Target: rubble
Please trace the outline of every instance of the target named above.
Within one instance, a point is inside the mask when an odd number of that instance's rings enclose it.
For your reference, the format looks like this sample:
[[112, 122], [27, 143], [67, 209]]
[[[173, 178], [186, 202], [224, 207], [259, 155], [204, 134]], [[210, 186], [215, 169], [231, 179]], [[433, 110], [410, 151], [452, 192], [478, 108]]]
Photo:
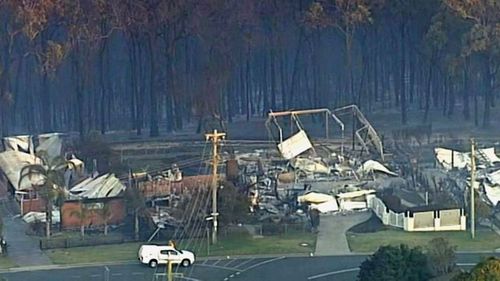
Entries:
[[90, 199], [112, 197], [118, 196], [125, 189], [125, 185], [113, 174], [108, 174], [103, 175], [96, 178], [88, 178], [73, 187], [69, 190], [69, 194], [71, 199]]
[[[358, 141], [364, 151], [372, 151], [383, 160], [383, 148], [379, 136], [368, 121], [354, 105], [337, 111], [322, 109], [276, 112], [270, 113], [266, 125], [272, 138], [274, 128], [280, 135], [275, 147], [280, 154], [276, 158], [270, 151], [257, 151], [236, 155], [235, 158], [242, 167], [240, 179], [243, 184], [248, 187], [249, 199], [251, 203], [251, 211], [255, 213], [262, 219], [275, 218], [284, 218], [292, 214], [301, 214], [303, 219], [307, 219], [307, 213], [311, 210], [317, 210], [321, 213], [332, 213], [364, 209], [368, 207], [368, 196], [379, 190], [379, 186], [393, 187], [399, 184], [406, 185], [396, 172], [392, 171], [381, 163], [370, 157], [374, 155], [367, 152], [364, 156], [344, 148], [344, 124], [333, 112], [341, 114], [353, 112], [353, 118], [357, 118], [363, 126], [355, 132]], [[328, 126], [328, 120], [332, 118], [341, 130], [341, 140], [340, 145], [333, 140], [319, 144], [311, 141], [309, 135], [299, 118], [303, 114], [325, 114], [325, 137], [329, 140], [331, 131]], [[283, 127], [278, 121], [278, 117], [290, 117], [290, 136], [286, 139]], [[368, 139], [361, 137], [360, 132], [370, 135]]]
[[284, 159], [288, 160], [293, 158], [312, 148], [313, 147], [309, 139], [304, 130], [300, 130], [299, 132], [288, 139], [278, 144], [278, 148], [282, 155]]
[[396, 173], [391, 171], [379, 162], [374, 160], [368, 160], [365, 162], [358, 168], [357, 173], [360, 174], [366, 175], [371, 174], [378, 172], [388, 175], [396, 177], [399, 175]]
[[298, 200], [299, 203], [311, 203], [318, 204], [323, 203], [334, 200], [336, 199], [333, 196], [321, 193], [313, 192], [311, 192], [304, 195], [298, 196], [297, 200]]
[[[33, 211], [26, 213], [22, 218], [22, 220], [29, 224], [37, 222], [40, 222], [45, 223], [46, 221], [46, 213], [44, 212], [34, 212]], [[52, 224], [56, 224], [60, 223], [60, 219], [61, 215], [59, 210], [53, 210], [52, 213]]]

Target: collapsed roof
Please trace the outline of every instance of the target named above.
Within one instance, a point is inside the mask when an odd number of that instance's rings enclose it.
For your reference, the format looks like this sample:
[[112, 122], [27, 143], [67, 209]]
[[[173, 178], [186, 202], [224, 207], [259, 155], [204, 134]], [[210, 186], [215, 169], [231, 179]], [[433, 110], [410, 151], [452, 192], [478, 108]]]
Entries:
[[301, 170], [307, 173], [317, 173], [328, 174], [331, 172], [330, 171], [329, 167], [320, 160], [315, 161], [315, 160], [310, 159], [306, 158], [295, 158], [290, 162], [291, 166], [295, 169]]
[[51, 159], [61, 155], [62, 153], [62, 137], [61, 139], [62, 134], [58, 133], [50, 133], [46, 134], [43, 134], [38, 136], [39, 145], [35, 148], [37, 152], [41, 151], [45, 151], [50, 160]]
[[486, 196], [493, 206], [496, 206], [500, 200], [500, 187], [491, 185], [485, 182], [483, 182], [483, 184]]
[[125, 185], [113, 174], [108, 173], [103, 175], [96, 178], [88, 178], [79, 183], [70, 189], [70, 199], [88, 199], [97, 198], [114, 197], [119, 195], [125, 189]]
[[[29, 224], [36, 222], [46, 222], [46, 212], [32, 212], [34, 211], [26, 213], [23, 217], [22, 217], [25, 222]], [[60, 219], [61, 215], [59, 210], [54, 209], [53, 211], [52, 209], [52, 224], [55, 224], [60, 223]]]
[[40, 164], [41, 160], [37, 157], [33, 155], [27, 153], [14, 150], [6, 151], [0, 153], [0, 168], [6, 176], [9, 181], [16, 191], [27, 190], [31, 190], [33, 185], [38, 185], [43, 184], [43, 176], [34, 174], [28, 177], [25, 177], [20, 183], [20, 173], [22, 169], [26, 166], [36, 164]]
[[[35, 174], [33, 174], [23, 179], [21, 183], [19, 183], [21, 170], [28, 165], [39, 164], [43, 164], [42, 160], [34, 154], [37, 153], [44, 152], [49, 160], [50, 160], [61, 155], [62, 151], [62, 134], [58, 133], [49, 133], [36, 136], [40, 144], [34, 149], [33, 140], [33, 136], [29, 135], [13, 136], [3, 138], [3, 143], [5, 151], [0, 153], [0, 168], [16, 191], [31, 190], [33, 185], [39, 185], [43, 184], [43, 176]], [[83, 162], [74, 157], [70, 161], [78, 168], [83, 168]]]
[[277, 145], [280, 152], [285, 159], [289, 160], [312, 148], [313, 147], [305, 131], [301, 130], [297, 133], [286, 140]]
[[34, 148], [32, 140], [32, 137], [29, 135], [21, 135], [23, 136], [18, 136], [4, 137], [3, 139], [3, 143], [5, 151], [19, 151], [31, 154], [35, 153], [34, 152]]
[[442, 165], [444, 169], [449, 170], [453, 168], [463, 169], [469, 166], [470, 160], [470, 156], [468, 153], [464, 153], [444, 148], [435, 148], [434, 150], [437, 161]]
[[311, 192], [304, 195], [300, 196], [297, 197], [298, 202], [301, 203], [313, 203], [318, 204], [330, 201], [335, 199], [333, 196], [322, 193], [312, 192]]
[[[461, 152], [444, 148], [435, 148], [434, 150], [437, 161], [447, 170], [451, 170], [453, 168], [463, 169], [465, 168], [470, 169], [470, 152]], [[500, 163], [500, 158], [496, 155], [494, 146], [490, 148], [478, 149], [477, 150], [476, 158], [479, 160], [479, 163], [488, 166], [492, 166], [496, 163]]]
[[362, 164], [359, 168], [357, 172], [359, 174], [367, 174], [376, 172], [380, 172], [391, 176], [398, 176], [398, 174], [394, 172], [391, 171], [382, 164], [380, 162], [373, 160], [368, 160]]

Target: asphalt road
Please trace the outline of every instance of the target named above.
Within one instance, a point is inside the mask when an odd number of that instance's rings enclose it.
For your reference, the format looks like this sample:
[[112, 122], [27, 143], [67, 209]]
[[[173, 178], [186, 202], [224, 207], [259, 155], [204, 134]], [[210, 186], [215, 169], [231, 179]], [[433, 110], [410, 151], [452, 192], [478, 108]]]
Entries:
[[[303, 257], [245, 258], [210, 260], [199, 261], [189, 268], [174, 268], [179, 277], [174, 280], [209, 281], [271, 281], [278, 280], [295, 281], [314, 280], [321, 281], [328, 280], [341, 281], [356, 280], [359, 265], [367, 257], [363, 255], [349, 255], [347, 256]], [[34, 280], [59, 281], [119, 281], [145, 281], [166, 280], [164, 266], [157, 269], [152, 269], [137, 263], [117, 265], [99, 266], [92, 266], [50, 269], [20, 269], [16, 272], [6, 272], [0, 273], [0, 277], [8, 281], [30, 281]], [[493, 254], [459, 254], [457, 262], [462, 267], [467, 269], [471, 267], [483, 257], [491, 256]]]

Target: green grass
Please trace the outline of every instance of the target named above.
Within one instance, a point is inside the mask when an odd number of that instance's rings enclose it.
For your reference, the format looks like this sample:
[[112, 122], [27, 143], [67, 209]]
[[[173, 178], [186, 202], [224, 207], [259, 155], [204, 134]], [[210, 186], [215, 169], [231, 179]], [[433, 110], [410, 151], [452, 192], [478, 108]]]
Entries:
[[5, 269], [14, 267], [18, 267], [17, 266], [12, 260], [7, 257], [0, 256], [0, 269]]
[[[210, 245], [210, 256], [251, 255], [272, 254], [309, 253], [315, 250], [316, 235], [309, 233], [297, 233], [295, 234], [270, 236], [266, 236], [261, 238], [253, 238], [248, 235], [239, 235], [225, 238], [215, 245]], [[205, 240], [204, 242], [194, 246], [196, 247], [198, 256], [207, 256], [207, 245]], [[307, 243], [309, 246], [301, 246], [301, 243]]]
[[140, 246], [140, 243], [126, 243], [122, 244], [118, 244], [87, 247], [79, 247], [64, 249], [58, 249], [46, 250], [45, 252], [55, 264], [71, 264], [82, 263], [105, 262], [125, 261], [132, 260], [137, 258], [137, 252]]
[[[268, 236], [261, 238], [253, 238], [246, 234], [239, 234], [226, 237], [221, 237], [218, 244], [210, 246], [210, 256], [252, 255], [257, 254], [275, 254], [298, 253], [309, 253], [314, 250], [316, 238], [315, 234], [305, 233], [296, 233], [292, 234], [279, 236]], [[47, 250], [46, 253], [52, 260], [56, 264], [71, 264], [97, 262], [124, 261], [137, 260], [137, 251], [142, 243], [125, 243], [123, 244], [107, 245], [88, 247], [81, 247], [65, 249], [59, 249]], [[206, 239], [189, 242], [182, 242], [178, 243], [180, 249], [185, 249], [195, 251], [198, 257], [207, 256], [207, 250]], [[299, 245], [302, 243], [308, 243], [306, 247]]]
[[472, 240], [469, 232], [460, 231], [452, 232], [405, 232], [401, 230], [388, 229], [372, 233], [347, 233], [347, 238], [350, 248], [353, 252], [371, 252], [376, 251], [381, 245], [393, 245], [406, 244], [410, 246], [425, 246], [428, 242], [434, 238], [441, 237], [448, 239], [451, 245], [455, 245], [459, 251], [488, 250], [492, 251], [500, 247], [500, 236], [491, 230], [480, 230], [476, 231], [476, 238]]

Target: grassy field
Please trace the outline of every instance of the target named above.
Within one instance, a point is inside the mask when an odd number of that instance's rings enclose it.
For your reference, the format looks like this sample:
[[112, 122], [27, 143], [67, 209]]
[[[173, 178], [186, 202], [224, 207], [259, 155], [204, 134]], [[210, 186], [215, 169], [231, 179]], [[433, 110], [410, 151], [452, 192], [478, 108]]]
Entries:
[[423, 233], [413, 232], [406, 232], [399, 230], [389, 229], [371, 233], [347, 233], [347, 238], [351, 251], [356, 252], [372, 252], [377, 250], [379, 246], [386, 245], [392, 245], [407, 244], [411, 246], [425, 246], [432, 238], [441, 237], [448, 239], [452, 245], [456, 245], [458, 251], [462, 251], [485, 250], [492, 251], [500, 247], [500, 236], [494, 232], [489, 230], [480, 230], [476, 231], [476, 238], [472, 240], [469, 232], [427, 232]]
[[2, 257], [4, 256], [0, 257], [0, 269], [5, 269], [15, 267], [17, 266], [14, 262], [7, 257]]
[[[305, 233], [300, 234], [292, 234], [284, 236], [268, 236], [261, 238], [253, 238], [248, 235], [237, 235], [221, 238], [218, 244], [210, 246], [209, 252], [210, 256], [252, 255], [255, 254], [274, 254], [299, 253], [309, 253], [314, 250], [316, 238], [315, 234]], [[137, 251], [142, 243], [126, 243], [121, 244], [86, 247], [47, 250], [46, 253], [52, 260], [55, 264], [70, 264], [96, 262], [125, 261], [137, 260]], [[178, 248], [191, 250], [195, 252], [198, 257], [202, 257], [207, 256], [207, 247], [206, 240], [197, 240], [189, 242], [180, 242]], [[309, 246], [301, 246], [300, 243], [307, 243]]]
[[102, 262], [125, 261], [132, 260], [137, 258], [137, 252], [140, 246], [140, 243], [125, 243], [123, 244], [106, 245], [89, 247], [79, 247], [64, 249], [60, 249], [46, 250], [45, 252], [52, 260], [56, 264], [70, 264], [83, 263]]

